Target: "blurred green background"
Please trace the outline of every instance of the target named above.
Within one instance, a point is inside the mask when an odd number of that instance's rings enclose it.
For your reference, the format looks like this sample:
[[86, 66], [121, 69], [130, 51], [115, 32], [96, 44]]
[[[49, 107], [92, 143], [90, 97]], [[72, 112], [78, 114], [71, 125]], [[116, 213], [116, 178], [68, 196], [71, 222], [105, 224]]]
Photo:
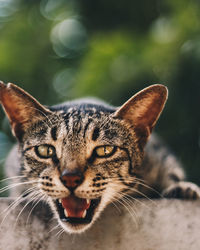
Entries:
[[[119, 105], [124, 102], [136, 92], [153, 83], [163, 83], [169, 88], [169, 100], [155, 130], [161, 135], [184, 165], [189, 180], [200, 184], [200, 116], [199, 112], [200, 104], [200, 0], [194, 0], [108, 0], [0, 0], [0, 79], [6, 82], [14, 82], [29, 92], [44, 104], [53, 104], [74, 98], [85, 96], [96, 96], [102, 98], [112, 104]], [[8, 124], [1, 108], [0, 113], [0, 164], [2, 165], [7, 153], [14, 141], [10, 134]], [[1, 165], [1, 175], [3, 175], [3, 169]]]

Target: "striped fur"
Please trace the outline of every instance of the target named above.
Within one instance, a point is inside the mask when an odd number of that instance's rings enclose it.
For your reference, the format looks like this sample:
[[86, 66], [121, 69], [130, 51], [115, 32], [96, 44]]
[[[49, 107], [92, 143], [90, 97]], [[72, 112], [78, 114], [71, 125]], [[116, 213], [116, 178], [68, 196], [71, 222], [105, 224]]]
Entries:
[[[161, 143], [156, 136], [152, 135], [144, 150], [144, 146], [163, 108], [167, 96], [163, 94], [164, 88], [159, 85], [155, 85], [137, 95], [120, 108], [118, 109], [96, 100], [84, 99], [46, 108], [42, 108], [41, 112], [46, 115], [41, 115], [32, 111], [29, 118], [23, 116], [28, 112], [27, 101], [24, 102], [26, 93], [14, 85], [6, 87], [1, 83], [0, 88], [1, 102], [11, 122], [14, 133], [18, 137], [18, 142], [7, 161], [7, 172], [12, 175], [24, 174], [28, 180], [37, 180], [36, 189], [44, 195], [45, 199], [51, 207], [61, 226], [70, 233], [79, 233], [88, 229], [109, 203], [122, 199], [127, 194], [135, 197], [147, 195], [152, 197], [162, 193], [169, 197], [179, 188], [185, 185], [179, 192], [179, 197], [198, 198], [200, 193], [198, 188], [192, 184], [183, 182], [184, 174], [176, 159]], [[61, 182], [61, 174], [66, 170], [72, 173], [77, 170], [83, 174], [83, 182], [73, 191], [73, 195], [79, 198], [93, 200], [100, 199], [99, 205], [95, 208], [93, 216], [89, 223], [75, 223], [63, 222], [60, 218], [55, 201], [71, 195], [71, 191]], [[10, 111], [10, 107], [3, 97], [5, 91], [6, 98], [12, 98], [11, 94], [15, 96], [20, 104], [20, 118], [24, 117], [25, 125]], [[51, 158], [43, 159], [37, 155], [36, 148], [40, 145], [52, 145], [57, 153]], [[98, 157], [95, 153], [96, 147], [110, 145], [114, 146], [113, 154], [108, 157]], [[13, 172], [11, 162], [17, 162], [18, 167]], [[30, 104], [35, 108], [35, 100], [27, 99]], [[21, 90], [23, 97], [17, 95]], [[151, 113], [156, 113], [152, 119]], [[31, 120], [31, 116], [38, 117]], [[151, 101], [154, 97], [159, 99]], [[15, 95], [15, 87], [18, 91]], [[160, 110], [156, 110], [157, 104]], [[135, 117], [132, 125], [132, 117]], [[40, 108], [37, 102], [37, 109]]]

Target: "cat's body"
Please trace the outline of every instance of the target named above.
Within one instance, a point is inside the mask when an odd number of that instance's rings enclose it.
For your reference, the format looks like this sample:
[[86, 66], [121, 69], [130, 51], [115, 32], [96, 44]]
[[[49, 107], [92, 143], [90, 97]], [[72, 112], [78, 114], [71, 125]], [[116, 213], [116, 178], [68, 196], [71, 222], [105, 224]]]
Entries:
[[55, 216], [62, 227], [69, 232], [81, 232], [90, 227], [95, 220], [109, 203], [121, 199], [128, 194], [134, 197], [143, 196], [157, 196], [161, 194], [170, 197], [177, 196], [181, 198], [195, 198], [200, 197], [200, 190], [195, 184], [183, 182], [184, 176], [182, 169], [176, 159], [160, 142], [155, 135], [145, 145], [155, 124], [164, 106], [167, 96], [167, 89], [161, 85], [153, 85], [137, 94], [119, 108], [115, 108], [97, 100], [81, 100], [47, 108], [43, 106], [21, 89], [12, 84], [6, 85], [0, 82], [0, 100], [6, 112], [11, 123], [14, 135], [18, 138], [18, 145], [13, 150], [7, 160], [7, 172], [9, 176], [23, 174], [25, 178], [33, 188], [23, 187], [21, 192], [31, 198], [37, 197], [43, 199], [50, 205]]

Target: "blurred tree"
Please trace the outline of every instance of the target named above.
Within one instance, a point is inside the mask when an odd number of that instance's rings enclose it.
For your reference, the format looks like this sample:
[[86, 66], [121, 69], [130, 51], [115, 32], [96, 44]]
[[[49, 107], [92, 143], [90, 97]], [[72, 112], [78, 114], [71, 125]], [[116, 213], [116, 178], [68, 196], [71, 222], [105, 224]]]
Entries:
[[[184, 164], [190, 179], [200, 184], [200, 171], [198, 167], [200, 163], [200, 131], [199, 127], [200, 119], [198, 112], [200, 93], [199, 75], [200, 55], [200, 4], [198, 0], [152, 0], [130, 1], [83, 0], [1, 0], [0, 5], [0, 70], [1, 80], [17, 83], [45, 104], [51, 104], [82, 96], [94, 95], [102, 98], [115, 105], [120, 105], [137, 91], [153, 83], [163, 83], [169, 87], [169, 101], [156, 129], [169, 144]], [[8, 123], [3, 122], [4, 113], [0, 109], [0, 121], [2, 130], [0, 136], [0, 159], [5, 158], [6, 153], [11, 146], [8, 131]]]
[[77, 0], [79, 5], [80, 13], [84, 18], [84, 23], [88, 28], [94, 32], [101, 31], [111, 31], [115, 30], [122, 29], [139, 32], [139, 33], [144, 32], [148, 30], [152, 23], [159, 15], [159, 11], [162, 7], [162, 1], [158, 0], [152, 0], [134, 1], [126, 0], [122, 1], [122, 0], [118, 1], [112, 0], [109, 1], [105, 0], [95, 0], [97, 1], [89, 0]]

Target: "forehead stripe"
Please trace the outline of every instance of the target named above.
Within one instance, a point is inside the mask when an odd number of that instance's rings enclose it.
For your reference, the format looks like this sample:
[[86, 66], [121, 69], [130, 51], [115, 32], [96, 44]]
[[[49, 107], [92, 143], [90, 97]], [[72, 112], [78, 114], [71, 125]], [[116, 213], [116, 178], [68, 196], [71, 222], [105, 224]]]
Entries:
[[83, 137], [85, 137], [86, 132], [88, 128], [88, 127], [92, 121], [93, 120], [89, 118], [87, 124], [85, 125]]
[[98, 127], [96, 127], [93, 132], [92, 139], [94, 141], [96, 141], [100, 134], [100, 131]]
[[57, 127], [56, 126], [52, 128], [51, 131], [51, 136], [54, 141], [58, 140], [57, 139]]

